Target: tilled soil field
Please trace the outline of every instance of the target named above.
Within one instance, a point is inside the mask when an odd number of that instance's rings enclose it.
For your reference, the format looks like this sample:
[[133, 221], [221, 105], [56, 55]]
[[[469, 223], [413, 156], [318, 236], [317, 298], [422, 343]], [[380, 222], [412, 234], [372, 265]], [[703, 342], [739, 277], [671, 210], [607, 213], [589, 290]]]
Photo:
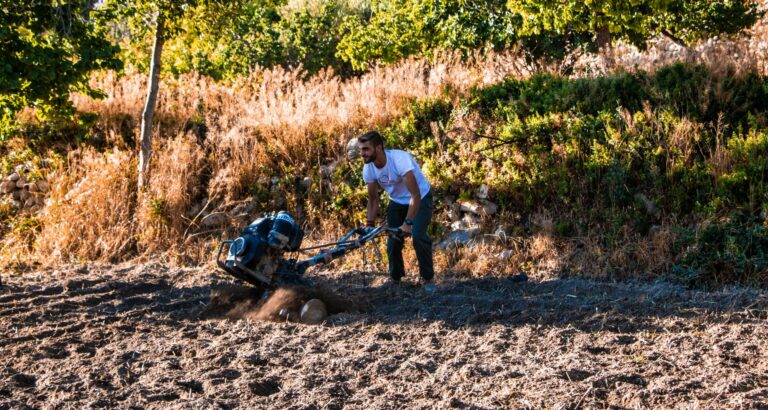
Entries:
[[316, 274], [317, 281], [343, 298], [334, 302], [335, 308], [350, 310], [332, 315], [321, 325], [255, 320], [259, 308], [253, 292], [236, 286], [210, 269], [179, 269], [157, 264], [113, 266], [95, 265], [69, 267], [8, 277], [0, 294], [0, 408], [392, 408], [768, 408], [768, 295], [764, 292], [736, 288], [707, 294], [658, 283], [604, 283], [573, 279], [535, 280], [520, 284], [504, 279], [442, 279], [438, 294], [427, 295], [417, 286], [390, 289], [369, 284], [373, 276], [350, 272]]

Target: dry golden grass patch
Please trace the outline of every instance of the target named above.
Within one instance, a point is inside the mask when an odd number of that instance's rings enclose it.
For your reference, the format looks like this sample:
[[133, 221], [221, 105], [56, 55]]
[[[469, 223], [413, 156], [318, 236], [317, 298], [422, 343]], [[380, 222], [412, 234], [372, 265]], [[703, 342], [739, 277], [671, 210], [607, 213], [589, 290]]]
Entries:
[[37, 237], [36, 252], [49, 260], [63, 261], [75, 259], [90, 260], [118, 260], [133, 254], [135, 227], [133, 218], [136, 207], [136, 193], [135, 158], [125, 151], [115, 151], [102, 154], [87, 149], [72, 152], [72, 159], [68, 171], [55, 176], [52, 186], [53, 190], [46, 206], [40, 216], [42, 229]]
[[675, 258], [673, 245], [676, 239], [676, 235], [668, 226], [660, 225], [658, 228], [653, 230], [648, 236], [637, 238], [636, 249], [634, 255], [639, 266], [643, 267], [644, 272], [652, 277], [656, 276], [671, 269]]
[[152, 253], [183, 245], [175, 241], [183, 237], [196, 222], [193, 215], [188, 214], [193, 207], [193, 203], [205, 195], [204, 188], [204, 179], [208, 166], [204, 152], [192, 136], [181, 134], [156, 151], [156, 159], [153, 163], [153, 175], [148, 190], [141, 194], [136, 214], [137, 242], [141, 251]]

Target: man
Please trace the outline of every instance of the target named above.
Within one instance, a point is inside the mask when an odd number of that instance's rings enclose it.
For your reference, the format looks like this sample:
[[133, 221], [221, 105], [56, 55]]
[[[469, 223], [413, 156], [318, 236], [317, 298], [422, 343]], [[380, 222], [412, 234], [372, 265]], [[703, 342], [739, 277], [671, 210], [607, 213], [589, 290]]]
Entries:
[[[387, 211], [387, 225], [392, 228], [399, 227], [403, 232], [411, 235], [418, 262], [421, 279], [425, 291], [432, 293], [437, 290], [433, 282], [434, 273], [432, 253], [432, 240], [427, 234], [427, 228], [431, 220], [433, 211], [433, 199], [430, 185], [412, 155], [402, 150], [384, 150], [382, 136], [374, 130], [358, 137], [358, 147], [365, 162], [362, 175], [368, 189], [367, 226], [373, 227], [379, 207], [379, 186], [388, 193], [390, 201]], [[405, 273], [402, 252], [404, 239], [390, 236], [387, 241], [390, 280], [394, 285], [398, 285]]]

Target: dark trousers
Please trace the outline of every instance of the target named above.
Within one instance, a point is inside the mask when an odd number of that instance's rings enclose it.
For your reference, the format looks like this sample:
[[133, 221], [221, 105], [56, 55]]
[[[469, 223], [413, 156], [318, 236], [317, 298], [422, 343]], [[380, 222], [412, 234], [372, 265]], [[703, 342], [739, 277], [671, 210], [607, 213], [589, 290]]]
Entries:
[[[412, 239], [419, 266], [419, 273], [423, 280], [432, 280], [434, 273], [432, 250], [432, 240], [427, 234], [427, 229], [431, 221], [433, 212], [433, 197], [430, 191], [422, 200], [412, 228]], [[387, 253], [389, 261], [389, 274], [395, 280], [400, 280], [405, 274], [404, 264], [402, 252], [405, 240], [401, 238], [389, 237], [387, 241]], [[387, 225], [392, 228], [400, 227], [405, 221], [409, 205], [403, 205], [390, 201], [387, 211]]]

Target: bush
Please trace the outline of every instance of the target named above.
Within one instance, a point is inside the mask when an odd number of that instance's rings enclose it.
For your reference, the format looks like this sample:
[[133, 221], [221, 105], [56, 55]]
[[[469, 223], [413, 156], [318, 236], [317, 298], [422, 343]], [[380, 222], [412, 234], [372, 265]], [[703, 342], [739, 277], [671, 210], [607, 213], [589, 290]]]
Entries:
[[596, 115], [602, 111], [615, 111], [619, 106], [634, 112], [641, 109], [643, 101], [649, 100], [646, 74], [622, 73], [607, 77], [571, 79], [547, 73], [541, 73], [525, 80], [510, 79], [499, 85], [477, 90], [473, 93], [471, 104], [487, 116], [495, 109], [504, 107], [506, 112], [512, 111], [524, 117], [529, 115], [571, 111], [592, 115]]
[[437, 99], [431, 99], [415, 101], [410, 105], [406, 113], [401, 117], [394, 120], [391, 125], [381, 132], [385, 138], [385, 145], [389, 148], [412, 150], [419, 147], [420, 143], [425, 140], [433, 138], [431, 124], [441, 125], [444, 127], [449, 120], [452, 110], [452, 104], [448, 101]]
[[716, 74], [705, 66], [677, 63], [660, 69], [652, 75], [644, 72], [632, 73], [619, 73], [604, 77], [571, 79], [546, 73], [537, 74], [526, 80], [510, 79], [501, 84], [473, 91], [469, 104], [487, 117], [495, 114], [498, 119], [511, 112], [524, 117], [539, 114], [574, 111], [582, 114], [595, 115], [604, 111], [615, 111], [620, 108], [633, 112], [641, 110], [646, 102], [655, 110], [669, 110], [679, 117], [685, 117], [709, 124], [716, 124], [722, 118], [730, 133], [740, 128], [746, 130], [757, 123], [764, 123], [768, 108], [768, 79], [752, 71], [739, 75], [731, 71]]
[[764, 286], [768, 285], [768, 228], [759, 219], [747, 218], [740, 214], [736, 214], [726, 222], [713, 224], [700, 229], [687, 229], [675, 245], [681, 255], [680, 262], [675, 265], [672, 272], [674, 279], [687, 285], [699, 287], [720, 285], [730, 283]]

